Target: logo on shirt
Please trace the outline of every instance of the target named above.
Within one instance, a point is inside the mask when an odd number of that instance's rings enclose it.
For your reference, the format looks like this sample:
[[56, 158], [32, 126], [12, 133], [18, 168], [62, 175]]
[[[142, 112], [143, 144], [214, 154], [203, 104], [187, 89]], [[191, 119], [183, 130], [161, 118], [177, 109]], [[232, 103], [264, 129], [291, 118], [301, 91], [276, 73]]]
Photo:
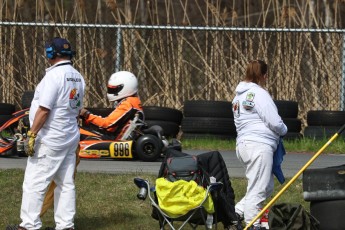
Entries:
[[252, 92], [248, 92], [246, 96], [246, 101], [252, 102], [254, 99], [255, 95], [256, 94]]
[[69, 103], [71, 108], [75, 109], [79, 107], [80, 107], [81, 102], [80, 101], [80, 96], [76, 88], [75, 88], [71, 90], [69, 97]]
[[234, 116], [238, 118], [240, 115], [240, 110], [239, 101], [238, 100], [236, 101], [232, 104], [232, 107]]
[[255, 94], [251, 92], [248, 92], [246, 96], [246, 100], [242, 102], [242, 106], [247, 110], [249, 110], [253, 108], [254, 108], [255, 104], [253, 101], [255, 96]]

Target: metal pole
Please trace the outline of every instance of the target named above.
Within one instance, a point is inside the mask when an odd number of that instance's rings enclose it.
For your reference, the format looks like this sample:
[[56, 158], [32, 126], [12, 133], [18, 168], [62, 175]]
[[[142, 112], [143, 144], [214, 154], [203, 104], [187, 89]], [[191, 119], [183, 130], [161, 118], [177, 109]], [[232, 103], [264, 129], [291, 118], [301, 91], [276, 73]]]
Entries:
[[115, 68], [115, 72], [116, 72], [120, 71], [121, 65], [121, 53], [122, 41], [122, 37], [121, 28], [118, 28], [117, 31], [117, 36], [116, 53]]
[[342, 56], [342, 75], [341, 88], [340, 93], [341, 91], [340, 105], [341, 109], [339, 110], [344, 111], [345, 103], [345, 33], [343, 33], [343, 39]]

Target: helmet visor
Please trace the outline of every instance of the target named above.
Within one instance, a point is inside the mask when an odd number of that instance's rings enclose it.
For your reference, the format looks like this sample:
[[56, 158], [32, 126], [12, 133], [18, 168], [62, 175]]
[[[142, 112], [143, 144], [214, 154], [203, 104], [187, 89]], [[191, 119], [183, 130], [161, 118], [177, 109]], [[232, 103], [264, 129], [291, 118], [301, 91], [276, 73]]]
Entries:
[[117, 96], [119, 92], [123, 89], [124, 85], [122, 84], [120, 85], [114, 86], [108, 85], [107, 88], [107, 92], [108, 94], [112, 94], [116, 96]]

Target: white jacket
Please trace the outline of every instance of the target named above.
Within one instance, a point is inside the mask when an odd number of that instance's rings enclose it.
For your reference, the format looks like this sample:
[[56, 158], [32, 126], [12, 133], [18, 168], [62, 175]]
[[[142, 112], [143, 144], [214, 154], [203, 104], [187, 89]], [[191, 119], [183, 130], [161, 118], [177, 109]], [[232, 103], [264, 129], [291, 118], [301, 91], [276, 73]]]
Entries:
[[243, 140], [249, 140], [269, 144], [275, 149], [277, 146], [280, 136], [284, 136], [287, 132], [287, 128], [278, 113], [277, 108], [268, 92], [257, 84], [250, 82], [240, 82], [236, 89], [236, 95], [232, 102], [232, 107], [234, 115], [234, 119], [237, 132], [237, 143]]

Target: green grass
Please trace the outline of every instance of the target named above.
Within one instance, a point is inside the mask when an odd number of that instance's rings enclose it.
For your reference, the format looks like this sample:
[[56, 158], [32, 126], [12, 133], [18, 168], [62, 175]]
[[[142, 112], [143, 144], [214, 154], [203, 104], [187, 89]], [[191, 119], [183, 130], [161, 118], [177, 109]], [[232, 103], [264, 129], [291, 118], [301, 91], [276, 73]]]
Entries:
[[[133, 177], [140, 177], [148, 180], [154, 183], [155, 175], [149, 174], [106, 174], [78, 173], [76, 177], [77, 195], [77, 214], [75, 220], [76, 229], [83, 230], [132, 230], [147, 230], [158, 229], [158, 222], [150, 216], [151, 212], [151, 207], [148, 199], [145, 201], [141, 201], [136, 198], [138, 190], [133, 181]], [[20, 223], [19, 213], [20, 209], [22, 191], [23, 171], [15, 168], [10, 170], [0, 170], [0, 186], [2, 194], [0, 200], [1, 207], [0, 212], [1, 220], [0, 229], [5, 229], [7, 224], [16, 224]], [[285, 202], [290, 203], [300, 203], [309, 211], [309, 204], [302, 199], [302, 184], [301, 180], [297, 180], [288, 188], [276, 202], [277, 203]], [[246, 188], [246, 183], [244, 179], [238, 178], [231, 179], [232, 185], [235, 191], [236, 201], [244, 195]], [[53, 211], [49, 210], [42, 218], [44, 226], [54, 226]], [[283, 186], [276, 183], [274, 196]], [[223, 229], [221, 223], [219, 229]]]
[[[236, 145], [236, 141], [234, 139], [230, 140], [210, 139], [203, 139], [197, 138], [199, 139], [183, 139], [182, 142], [183, 149], [194, 149], [217, 150], [235, 150]], [[284, 140], [284, 146], [287, 152], [308, 152], [315, 153], [321, 149], [329, 140], [325, 138], [320, 140], [317, 140], [305, 138], [290, 140]], [[324, 153], [340, 154], [345, 153], [345, 143], [343, 138], [339, 137], [332, 142], [323, 152]]]

